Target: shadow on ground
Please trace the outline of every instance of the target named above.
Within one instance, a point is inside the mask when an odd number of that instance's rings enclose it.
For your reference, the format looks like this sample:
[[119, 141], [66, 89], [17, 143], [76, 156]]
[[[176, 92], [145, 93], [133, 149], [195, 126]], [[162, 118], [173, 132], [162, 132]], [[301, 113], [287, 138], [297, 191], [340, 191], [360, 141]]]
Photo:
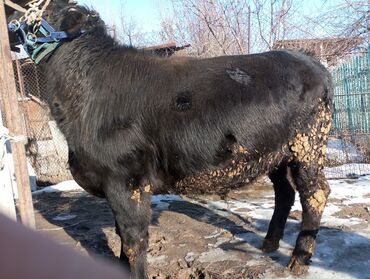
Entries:
[[[59, 242], [73, 246], [78, 249], [87, 251], [91, 255], [97, 255], [112, 259], [119, 253], [120, 241], [115, 233], [113, 216], [106, 201], [81, 192], [72, 192], [68, 193], [51, 193], [34, 196], [34, 204], [36, 211], [38, 229], [48, 234]], [[167, 201], [168, 207], [164, 209], [153, 205], [152, 227], [161, 230], [160, 218], [166, 212], [166, 218], [172, 214], [182, 214], [198, 222], [194, 226], [205, 224], [211, 225], [216, 229], [225, 230], [238, 237], [234, 241], [221, 244], [217, 246], [226, 252], [235, 251], [246, 253], [251, 253], [258, 256], [264, 256], [259, 250], [263, 240], [263, 236], [267, 230], [269, 220], [253, 220], [244, 218], [236, 214], [230, 214], [224, 211], [211, 210], [198, 204], [194, 204], [187, 201]], [[322, 227], [317, 242], [316, 253], [311, 266], [317, 268], [328, 269], [337, 272], [350, 275], [354, 278], [370, 278], [370, 261], [370, 239], [353, 232], [344, 231], [338, 228]], [[280, 266], [286, 266], [299, 229], [299, 223], [289, 221], [283, 243], [283, 248], [267, 255], [273, 264]], [[190, 229], [188, 223], [178, 224], [174, 218], [172, 225], [178, 227], [181, 232], [181, 226], [186, 226]], [[266, 265], [266, 270], [271, 269], [271, 265]], [[181, 234], [173, 237], [181, 239]], [[256, 249], [246, 249], [248, 245]], [[209, 247], [204, 247], [206, 252]]]

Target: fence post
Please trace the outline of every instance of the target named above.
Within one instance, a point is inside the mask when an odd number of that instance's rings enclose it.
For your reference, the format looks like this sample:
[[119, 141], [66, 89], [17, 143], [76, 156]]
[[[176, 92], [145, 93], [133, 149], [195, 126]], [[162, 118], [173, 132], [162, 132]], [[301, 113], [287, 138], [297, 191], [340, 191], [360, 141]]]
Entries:
[[[10, 136], [21, 136], [22, 134], [21, 116], [18, 101], [12, 64], [6, 18], [5, 12], [4, 1], [0, 0], [0, 83], [0, 87], [6, 120], [6, 124], [9, 130]], [[28, 173], [24, 142], [20, 141], [12, 141], [12, 150], [16, 180], [17, 184], [19, 200], [19, 210], [22, 223], [27, 226], [33, 228], [35, 227], [35, 221]]]

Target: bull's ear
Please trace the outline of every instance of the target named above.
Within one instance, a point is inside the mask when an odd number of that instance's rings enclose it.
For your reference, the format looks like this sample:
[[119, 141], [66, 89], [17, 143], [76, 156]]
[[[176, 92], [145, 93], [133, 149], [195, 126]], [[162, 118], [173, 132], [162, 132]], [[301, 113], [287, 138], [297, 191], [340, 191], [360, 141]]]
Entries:
[[61, 21], [60, 29], [61, 31], [65, 31], [69, 33], [75, 33], [79, 31], [82, 25], [85, 18], [85, 15], [76, 9], [72, 7], [73, 8], [68, 9], [67, 13], [64, 17], [62, 23]]

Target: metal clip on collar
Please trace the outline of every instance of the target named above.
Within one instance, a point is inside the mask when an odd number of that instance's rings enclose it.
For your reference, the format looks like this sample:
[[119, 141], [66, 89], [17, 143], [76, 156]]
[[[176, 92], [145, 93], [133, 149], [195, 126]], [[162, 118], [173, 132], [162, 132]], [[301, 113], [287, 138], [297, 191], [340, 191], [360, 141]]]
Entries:
[[[44, 58], [58, 47], [63, 41], [67, 41], [71, 39], [66, 32], [56, 32], [43, 18], [41, 23], [36, 32], [34, 33], [28, 31], [30, 27], [24, 20], [21, 24], [17, 21], [13, 21], [8, 24], [8, 29], [12, 32], [16, 32], [24, 49], [26, 52], [36, 64], [39, 64], [43, 58]], [[39, 32], [42, 36], [40, 37], [36, 36]]]

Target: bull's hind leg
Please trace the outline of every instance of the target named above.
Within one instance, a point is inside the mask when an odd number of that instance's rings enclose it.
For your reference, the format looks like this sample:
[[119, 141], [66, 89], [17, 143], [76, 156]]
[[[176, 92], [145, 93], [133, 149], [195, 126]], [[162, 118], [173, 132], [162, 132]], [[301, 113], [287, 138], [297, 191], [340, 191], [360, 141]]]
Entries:
[[298, 236], [293, 254], [288, 266], [293, 273], [300, 274], [307, 271], [309, 262], [314, 250], [315, 241], [320, 225], [321, 218], [330, 190], [322, 170], [324, 164], [326, 153], [326, 145], [331, 123], [331, 118], [330, 101], [319, 99], [315, 120], [309, 125], [305, 133], [297, 133], [294, 139], [289, 143], [294, 159], [290, 165], [294, 182], [299, 193], [302, 206], [302, 219], [301, 230]]
[[327, 198], [330, 192], [330, 189], [321, 168], [317, 167], [317, 164], [314, 163], [311, 165], [298, 164], [292, 167], [292, 175], [300, 196], [300, 200], [302, 205], [302, 219], [301, 230], [298, 236], [294, 250], [290, 261], [287, 267], [295, 274], [301, 274], [307, 271], [308, 267], [309, 261], [313, 254], [315, 244], [315, 240], [318, 232], [323, 211], [326, 204]]
[[116, 227], [121, 238], [122, 246], [120, 260], [124, 266], [129, 265], [132, 279], [148, 279], [146, 255], [148, 244], [148, 228], [151, 217], [151, 195], [147, 187], [142, 189], [140, 187], [132, 189], [130, 189], [123, 183], [124, 179], [120, 178], [121, 179], [110, 180], [107, 184], [105, 190], [105, 194], [115, 217], [116, 223]]
[[277, 250], [279, 247], [279, 240], [283, 237], [285, 225], [291, 208], [294, 202], [295, 198], [295, 191], [289, 181], [287, 177], [287, 172], [288, 168], [286, 164], [281, 164], [277, 169], [271, 172], [269, 176], [273, 184], [274, 189], [275, 193], [275, 207], [274, 211], [269, 227], [268, 231], [263, 244], [262, 249], [265, 252], [271, 252]]

